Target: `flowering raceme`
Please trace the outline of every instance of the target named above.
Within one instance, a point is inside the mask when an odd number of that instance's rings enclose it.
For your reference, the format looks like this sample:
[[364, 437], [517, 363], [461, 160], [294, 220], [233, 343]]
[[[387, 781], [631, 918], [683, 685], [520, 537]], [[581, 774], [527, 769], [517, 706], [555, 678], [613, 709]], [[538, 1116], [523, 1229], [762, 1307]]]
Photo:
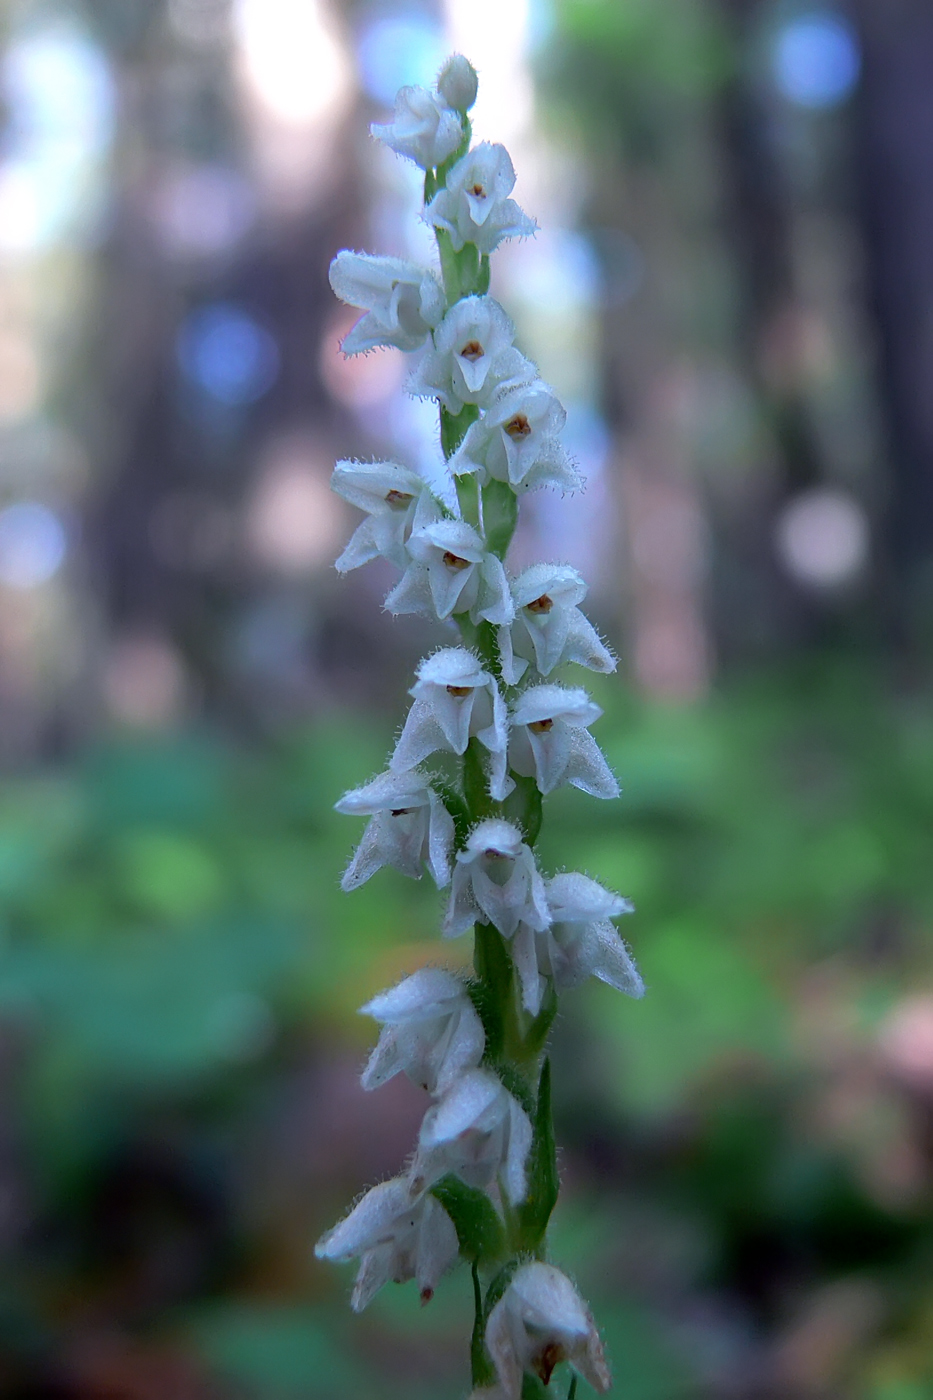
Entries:
[[569, 1278], [546, 1260], [548, 1222], [559, 1192], [546, 1044], [560, 993], [594, 977], [634, 998], [645, 988], [615, 921], [633, 910], [629, 902], [580, 872], [543, 873], [535, 853], [544, 796], [567, 783], [603, 800], [618, 795], [618, 784], [590, 729], [602, 713], [584, 689], [553, 678], [569, 664], [608, 674], [616, 661], [582, 611], [586, 582], [570, 565], [540, 562], [512, 576], [506, 558], [523, 494], [545, 486], [573, 490], [581, 479], [561, 440], [566, 410], [515, 344], [515, 327], [489, 290], [489, 256], [503, 240], [533, 234], [536, 226], [511, 197], [516, 177], [506, 148], [485, 142], [471, 148], [470, 108], [476, 96], [476, 71], [457, 54], [444, 65], [434, 89], [402, 88], [392, 122], [372, 127], [374, 137], [424, 169], [425, 220], [436, 229], [439, 270], [344, 249], [331, 264], [331, 284], [338, 297], [363, 313], [342, 344], [346, 355], [388, 346], [422, 354], [406, 385], [411, 394], [437, 401], [448, 488], [437, 496], [418, 473], [398, 463], [341, 461], [334, 470], [333, 490], [365, 515], [336, 563], [342, 573], [382, 557], [400, 571], [384, 602], [389, 613], [419, 615], [460, 631], [460, 645], [444, 645], [419, 662], [409, 710], [385, 771], [340, 798], [337, 809], [367, 822], [341, 883], [353, 891], [386, 866], [417, 879], [427, 870], [438, 888], [449, 888], [441, 932], [450, 940], [474, 931], [474, 968], [469, 977], [435, 966], [422, 967], [360, 1008], [382, 1026], [361, 1081], [371, 1091], [402, 1073], [431, 1097], [407, 1171], [372, 1188], [316, 1247], [320, 1258], [360, 1261], [351, 1301], [358, 1311], [388, 1282], [414, 1279], [425, 1301], [459, 1255], [471, 1265], [477, 1310], [471, 1349], [473, 1400], [523, 1400], [565, 1365], [603, 1393], [611, 1380], [594, 1320]]

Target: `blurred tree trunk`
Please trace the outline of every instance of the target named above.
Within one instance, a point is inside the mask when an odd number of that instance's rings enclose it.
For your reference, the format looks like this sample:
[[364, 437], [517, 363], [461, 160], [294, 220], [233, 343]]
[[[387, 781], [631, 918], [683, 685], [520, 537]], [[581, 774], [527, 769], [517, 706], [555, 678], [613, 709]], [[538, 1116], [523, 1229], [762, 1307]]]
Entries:
[[861, 175], [861, 211], [868, 262], [868, 280], [878, 332], [879, 371], [892, 458], [893, 486], [889, 531], [901, 619], [910, 626], [912, 611], [933, 615], [933, 573], [928, 563], [933, 555], [933, 7], [928, 0], [856, 0], [856, 16], [861, 30], [864, 58], [863, 82], [856, 129], [856, 166]]

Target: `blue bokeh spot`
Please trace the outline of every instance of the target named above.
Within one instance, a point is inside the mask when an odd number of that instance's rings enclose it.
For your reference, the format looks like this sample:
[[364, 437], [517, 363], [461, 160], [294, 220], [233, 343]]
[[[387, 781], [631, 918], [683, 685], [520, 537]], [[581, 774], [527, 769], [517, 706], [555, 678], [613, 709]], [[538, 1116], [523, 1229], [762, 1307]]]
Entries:
[[776, 37], [773, 58], [774, 77], [779, 91], [790, 101], [805, 108], [824, 109], [839, 105], [849, 97], [857, 85], [861, 68], [861, 54], [857, 35], [851, 24], [840, 14], [827, 11], [810, 13], [785, 24]]
[[272, 335], [247, 313], [234, 305], [221, 303], [200, 308], [190, 313], [180, 329], [177, 344], [178, 363], [185, 377], [210, 397], [222, 404], [236, 406], [253, 403], [263, 396], [277, 379], [280, 366], [279, 349]]

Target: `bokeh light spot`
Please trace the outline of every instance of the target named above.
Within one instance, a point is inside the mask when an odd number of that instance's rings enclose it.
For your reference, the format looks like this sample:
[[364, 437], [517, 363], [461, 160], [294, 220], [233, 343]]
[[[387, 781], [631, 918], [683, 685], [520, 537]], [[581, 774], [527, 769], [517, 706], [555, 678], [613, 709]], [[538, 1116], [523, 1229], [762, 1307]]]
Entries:
[[52, 510], [37, 502], [19, 502], [0, 511], [0, 582], [17, 589], [30, 589], [50, 580], [62, 564], [67, 550], [67, 541], [64, 526]]
[[841, 15], [828, 11], [808, 14], [786, 24], [776, 38], [773, 57], [774, 76], [779, 91], [790, 101], [802, 107], [814, 109], [830, 108], [844, 102], [857, 85], [861, 67], [861, 55], [857, 36], [851, 24]]
[[279, 350], [271, 334], [246, 312], [229, 304], [213, 304], [194, 311], [187, 317], [179, 333], [177, 345], [178, 362], [186, 378], [218, 402], [232, 406], [250, 404], [263, 396], [277, 379], [280, 365]]
[[365, 92], [376, 101], [391, 106], [400, 87], [415, 85], [431, 86], [446, 55], [446, 48], [438, 28], [424, 15], [402, 13], [373, 17], [360, 34], [357, 49], [360, 79]]
[[789, 501], [777, 519], [776, 540], [779, 557], [790, 575], [802, 584], [818, 588], [832, 588], [842, 586], [856, 577], [866, 565], [869, 551], [869, 530], [864, 510], [856, 500], [842, 490], [825, 488], [808, 491]]

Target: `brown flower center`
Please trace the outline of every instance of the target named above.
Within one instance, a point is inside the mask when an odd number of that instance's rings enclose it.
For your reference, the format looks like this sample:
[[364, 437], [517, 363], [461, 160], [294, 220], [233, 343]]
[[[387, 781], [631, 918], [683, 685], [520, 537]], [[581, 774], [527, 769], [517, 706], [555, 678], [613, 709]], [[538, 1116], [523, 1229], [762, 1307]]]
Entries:
[[566, 1352], [561, 1344], [554, 1342], [547, 1344], [534, 1359], [534, 1369], [544, 1384], [548, 1385], [555, 1367], [562, 1361], [566, 1359]]
[[402, 492], [391, 488], [385, 496], [386, 503], [393, 509], [404, 509], [410, 503], [413, 498], [411, 494]]
[[485, 353], [482, 345], [477, 339], [472, 339], [465, 345], [460, 352], [460, 356], [472, 362], [477, 360], [483, 357]]
[[463, 698], [471, 694], [473, 687], [467, 686], [448, 685], [446, 688], [447, 693], [457, 698]]
[[470, 567], [470, 561], [456, 555], [450, 551], [445, 551], [442, 557], [443, 563], [450, 568], [459, 571]]
[[471, 193], [478, 198], [482, 198], [486, 197], [486, 192], [482, 183], [476, 182], [472, 187]]
[[514, 439], [518, 439], [526, 437], [530, 434], [532, 430], [527, 416], [523, 413], [516, 413], [504, 426], [507, 433]]
[[508, 855], [494, 848], [487, 848], [484, 852], [484, 856], [489, 859], [502, 860], [509, 859]]
[[391, 814], [394, 818], [402, 815], [406, 815], [416, 810], [415, 808], [410, 807], [408, 808], [392, 809]]
[[554, 722], [553, 718], [546, 718], [541, 720], [531, 722], [527, 725], [530, 731], [537, 734], [546, 733], [552, 729]]
[[535, 614], [547, 614], [552, 610], [553, 604], [553, 600], [546, 594], [542, 594], [541, 596], [526, 605], [526, 610]]

